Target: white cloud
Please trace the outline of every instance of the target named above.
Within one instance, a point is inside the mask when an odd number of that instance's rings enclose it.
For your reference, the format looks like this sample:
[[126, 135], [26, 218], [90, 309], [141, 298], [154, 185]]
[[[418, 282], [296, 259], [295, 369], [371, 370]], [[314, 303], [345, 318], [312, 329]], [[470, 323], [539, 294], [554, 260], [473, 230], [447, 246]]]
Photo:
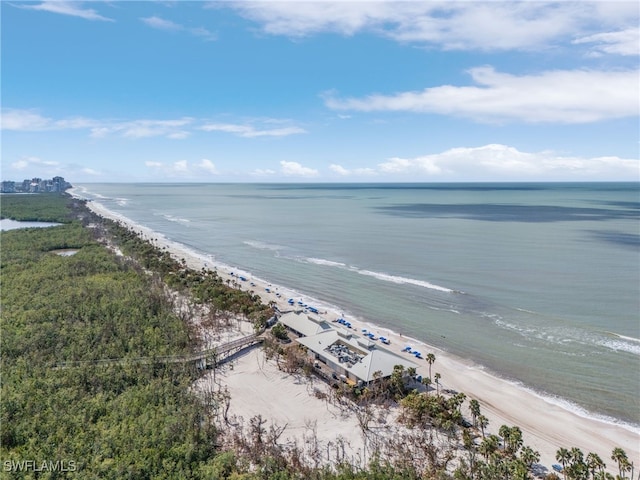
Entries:
[[573, 41], [574, 44], [594, 44], [592, 51], [592, 55], [613, 54], [631, 56], [635, 56], [640, 55], [640, 28], [629, 28], [629, 29], [611, 32], [605, 32], [586, 36], [578, 38]]
[[251, 125], [231, 124], [216, 124], [206, 124], [201, 127], [202, 130], [207, 132], [218, 131], [235, 134], [242, 137], [250, 138], [266, 136], [272, 136], [279, 137], [292, 135], [296, 134], [307, 133], [305, 130], [299, 127], [291, 126], [287, 127], [259, 129]]
[[30, 169], [35, 171], [50, 172], [58, 172], [60, 166], [59, 162], [47, 160], [43, 160], [38, 157], [32, 156], [24, 156], [9, 165], [11, 169], [20, 171]]
[[179, 160], [172, 163], [165, 163], [157, 161], [146, 161], [144, 165], [158, 174], [167, 178], [176, 177], [194, 179], [200, 179], [204, 176], [218, 175], [219, 173], [215, 165], [211, 160], [206, 159], [202, 159], [196, 163], [190, 163], [186, 160]]
[[199, 37], [206, 40], [215, 40], [217, 36], [204, 27], [187, 27], [181, 24], [155, 16], [141, 18], [140, 20], [150, 27], [161, 30], [174, 32], [185, 31], [192, 35]]
[[358, 168], [350, 170], [346, 168], [341, 165], [335, 164], [329, 165], [329, 169], [336, 174], [343, 177], [350, 176], [373, 176], [378, 174], [377, 170], [370, 168]]
[[543, 2], [451, 2], [440, 4], [417, 15], [408, 15], [400, 21], [397, 28], [388, 31], [389, 36], [398, 41], [405, 42], [435, 44], [446, 50], [534, 50], [562, 39], [568, 31], [575, 29], [579, 15], [575, 6]]
[[318, 170], [302, 166], [299, 162], [282, 161], [280, 162], [281, 168], [281, 173], [287, 176], [310, 177], [314, 177], [319, 174]]
[[166, 20], [156, 16], [141, 18], [144, 23], [153, 28], [170, 31], [178, 31], [183, 29], [183, 26], [173, 22], [169, 20]]
[[249, 124], [240, 124], [228, 123], [224, 124], [208, 123], [189, 117], [167, 120], [145, 119], [139, 119], [127, 121], [89, 119], [80, 117], [56, 120], [44, 116], [33, 110], [9, 109], [3, 109], [0, 125], [3, 130], [26, 131], [36, 131], [78, 129], [86, 129], [90, 131], [90, 136], [94, 138], [102, 138], [112, 135], [119, 135], [127, 138], [136, 139], [152, 137], [164, 137], [178, 140], [188, 138], [191, 134], [193, 129], [210, 132], [219, 131], [234, 134], [244, 138], [265, 137], [283, 137], [298, 134], [307, 133], [305, 129], [295, 126], [289, 125], [290, 121], [275, 119], [261, 119], [262, 128]]
[[136, 139], [161, 136], [172, 139], [185, 139], [191, 134], [183, 128], [188, 126], [193, 123], [193, 119], [188, 117], [184, 117], [180, 119], [170, 120], [157, 120], [143, 119], [126, 122], [107, 122], [91, 129], [91, 136], [95, 138], [101, 138], [113, 134], [118, 134], [126, 138]]
[[55, 161], [42, 160], [36, 157], [26, 157], [19, 162], [25, 162], [22, 164], [22, 168], [27, 167], [37, 166], [41, 166], [54, 167], [59, 165], [59, 163]]
[[242, 136], [248, 132], [252, 132], [253, 128], [248, 126], [235, 124], [205, 124], [200, 128], [204, 131], [210, 132], [211, 131], [219, 131], [229, 133], [233, 133], [238, 134]]
[[591, 181], [618, 180], [637, 181], [640, 177], [640, 160], [615, 157], [600, 157], [586, 158], [574, 156], [563, 156], [551, 151], [546, 151], [533, 153], [520, 151], [513, 147], [497, 144], [491, 144], [479, 147], [465, 147], [455, 148], [439, 153], [410, 158], [395, 157], [377, 165], [376, 170], [387, 178], [408, 178], [426, 180], [465, 180], [488, 181], [580, 180]]
[[245, 17], [263, 24], [264, 31], [271, 34], [293, 36], [303, 36], [324, 31], [331, 31], [346, 35], [351, 35], [362, 29], [392, 16], [393, 12], [393, 6], [380, 2], [373, 2], [367, 3], [353, 2], [237, 2], [229, 5]]
[[52, 124], [52, 120], [43, 116], [31, 110], [3, 109], [1, 123], [3, 130], [32, 131], [44, 130], [50, 128]]
[[86, 9], [81, 7], [82, 2], [72, 2], [60, 0], [56, 0], [54, 1], [45, 1], [36, 5], [20, 5], [20, 8], [35, 10], [45, 11], [60, 14], [78, 17], [88, 20], [110, 21], [114, 21], [113, 19], [105, 17], [99, 14], [93, 9]]
[[135, 138], [139, 138], [161, 136], [165, 136], [169, 138], [185, 138], [189, 134], [180, 128], [190, 124], [193, 120], [186, 118], [177, 120], [138, 120], [134, 122], [123, 123], [115, 127], [118, 130], [126, 137]]
[[185, 160], [181, 160], [175, 162], [172, 167], [175, 172], [178, 173], [187, 173], [188, 171], [188, 162]]
[[80, 117], [58, 120], [54, 120], [44, 116], [33, 110], [7, 109], [3, 109], [0, 123], [2, 130], [25, 131], [35, 131], [58, 130], [95, 128], [99, 124], [94, 120]]
[[[607, 2], [505, 2], [454, 1], [446, 2], [408, 2], [386, 1], [315, 2], [304, 1], [300, 2], [232, 2], [226, 3], [245, 17], [260, 24], [264, 32], [275, 35], [302, 37], [323, 32], [331, 32], [348, 36], [363, 31], [371, 32], [402, 42], [411, 42], [448, 49], [485, 50], [532, 50], [563, 42], [580, 35], [600, 33], [599, 28], [624, 29], [638, 24], [638, 11], [631, 2], [615, 2], [622, 5], [600, 5]], [[212, 2], [212, 7], [219, 7], [219, 2]]]
[[214, 33], [203, 27], [195, 27], [193, 28], [187, 28], [188, 32], [193, 35], [209, 41], [217, 40], [217, 35]]
[[81, 117], [77, 117], [75, 118], [66, 119], [55, 121], [52, 128], [61, 130], [72, 129], [81, 129], [94, 128], [98, 123], [94, 120]]
[[638, 115], [640, 97], [639, 70], [610, 72], [583, 70], [550, 71], [535, 75], [519, 76], [497, 72], [491, 67], [478, 67], [468, 71], [476, 85], [463, 87], [449, 85], [427, 88], [422, 91], [397, 93], [392, 95], [375, 94], [362, 98], [337, 99], [331, 94], [325, 96], [325, 103], [330, 108], [339, 110], [376, 111], [403, 111], [449, 115], [468, 117], [483, 121], [517, 121], [535, 123], [544, 122], [567, 123], [583, 123]]
[[190, 133], [186, 131], [181, 130], [176, 132], [167, 134], [167, 138], [172, 139], [184, 139], [190, 136]]
[[219, 173], [214, 163], [207, 159], [202, 159], [198, 165], [196, 166], [200, 169], [210, 174], [216, 175]]
[[256, 169], [249, 173], [253, 176], [261, 176], [259, 177], [270, 176], [275, 175], [277, 172], [273, 170], [269, 169]]
[[345, 168], [340, 165], [335, 164], [331, 164], [329, 167], [330, 170], [337, 174], [342, 176], [346, 176], [350, 175], [351, 172]]

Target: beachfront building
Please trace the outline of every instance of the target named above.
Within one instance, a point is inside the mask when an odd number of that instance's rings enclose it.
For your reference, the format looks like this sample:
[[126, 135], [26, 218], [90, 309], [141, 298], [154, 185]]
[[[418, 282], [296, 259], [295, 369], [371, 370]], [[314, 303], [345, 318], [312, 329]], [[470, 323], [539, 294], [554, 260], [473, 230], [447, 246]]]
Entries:
[[332, 328], [330, 323], [318, 316], [305, 313], [301, 311], [293, 311], [286, 313], [279, 318], [279, 322], [283, 324], [288, 329], [300, 337], [307, 337], [331, 330]]
[[396, 365], [401, 365], [406, 369], [412, 367], [417, 368], [416, 364], [386, 349], [379, 346], [374, 342], [345, 329], [339, 328], [332, 328], [317, 334], [300, 338], [296, 341], [305, 347], [309, 355], [313, 360], [323, 363], [341, 379], [349, 383], [364, 385], [368, 385], [377, 378], [375, 374], [379, 373], [381, 379], [390, 377]]
[[352, 384], [369, 385], [376, 377], [378, 371], [381, 379], [390, 377], [396, 365], [401, 365], [406, 369], [417, 366], [413, 362], [386, 349], [367, 337], [357, 335], [354, 331], [336, 323], [330, 323], [318, 315], [310, 314], [306, 311], [291, 311], [282, 315], [279, 320], [287, 329], [298, 336], [296, 340], [299, 344], [305, 347], [310, 358], [314, 361], [322, 364], [339, 379]]

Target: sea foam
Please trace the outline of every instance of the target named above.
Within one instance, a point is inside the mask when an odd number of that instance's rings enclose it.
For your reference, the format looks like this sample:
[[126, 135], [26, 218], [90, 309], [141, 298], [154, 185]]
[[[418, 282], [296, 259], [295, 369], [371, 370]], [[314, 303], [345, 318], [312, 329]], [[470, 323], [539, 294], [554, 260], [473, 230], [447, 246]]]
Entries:
[[306, 260], [307, 262], [319, 265], [329, 266], [340, 267], [346, 267], [346, 264], [339, 262], [316, 258], [307, 258]]
[[266, 242], [251, 240], [246, 240], [242, 243], [253, 248], [261, 250], [279, 251], [285, 248], [284, 246], [266, 243]]
[[448, 288], [425, 281], [416, 279], [393, 275], [381, 272], [377, 272], [352, 266], [348, 266], [344, 263], [318, 258], [311, 257], [303, 259], [305, 262], [324, 266], [342, 268], [358, 274], [375, 278], [379, 280], [399, 284], [407, 284], [448, 293], [453, 293], [457, 291]]
[[377, 272], [352, 267], [351, 270], [363, 275], [370, 276], [380, 280], [386, 281], [398, 284], [409, 284], [429, 289], [431, 289], [449, 293], [454, 293], [454, 290], [425, 281]]

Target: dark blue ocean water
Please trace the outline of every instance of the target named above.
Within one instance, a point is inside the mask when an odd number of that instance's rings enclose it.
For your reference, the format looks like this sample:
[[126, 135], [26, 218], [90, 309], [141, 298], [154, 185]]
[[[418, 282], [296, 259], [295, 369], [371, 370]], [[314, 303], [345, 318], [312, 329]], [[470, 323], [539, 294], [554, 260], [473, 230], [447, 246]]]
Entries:
[[571, 409], [640, 426], [640, 185], [636, 183], [598, 183], [594, 184], [88, 184], [76, 186], [76, 192], [216, 262], [227, 264], [373, 323], [435, 345], [538, 392]]

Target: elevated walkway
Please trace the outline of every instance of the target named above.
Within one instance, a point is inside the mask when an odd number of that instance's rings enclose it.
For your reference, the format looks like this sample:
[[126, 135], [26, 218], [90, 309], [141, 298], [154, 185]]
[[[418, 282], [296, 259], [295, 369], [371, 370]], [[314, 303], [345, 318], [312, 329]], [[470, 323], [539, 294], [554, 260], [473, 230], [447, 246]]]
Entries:
[[186, 363], [195, 363], [197, 368], [202, 369], [215, 367], [225, 362], [232, 356], [245, 349], [264, 342], [263, 332], [256, 333], [219, 345], [215, 347], [191, 354], [174, 356], [141, 357], [135, 358], [105, 359], [81, 361], [72, 361], [56, 363], [53, 368], [60, 369], [78, 367], [86, 365], [119, 365], [144, 364], [148, 365]]

